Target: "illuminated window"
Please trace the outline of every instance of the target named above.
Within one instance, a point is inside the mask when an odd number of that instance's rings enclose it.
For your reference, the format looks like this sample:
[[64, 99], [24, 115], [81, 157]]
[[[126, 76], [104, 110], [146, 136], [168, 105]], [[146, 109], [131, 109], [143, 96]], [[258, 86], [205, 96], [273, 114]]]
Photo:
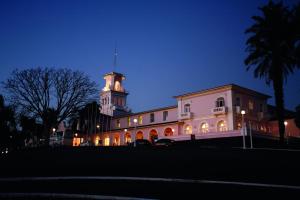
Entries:
[[226, 131], [227, 131], [227, 127], [225, 121], [221, 120], [222, 121], [219, 121], [217, 125], [217, 129], [219, 132]]
[[154, 113], [151, 113], [150, 116], [150, 123], [152, 123], [156, 120], [155, 119]]
[[185, 125], [184, 133], [187, 134], [192, 134], [192, 126], [188, 125], [186, 127]]
[[121, 91], [121, 85], [119, 81], [115, 81], [115, 86], [114, 84], [115, 88], [114, 87], [115, 91]]
[[184, 111], [185, 113], [189, 113], [190, 111], [190, 104], [185, 104], [184, 107]]
[[110, 142], [110, 138], [108, 137], [107, 136], [104, 140], [104, 146], [109, 146]]
[[129, 116], [127, 119], [128, 126], [131, 126], [131, 118]]
[[131, 136], [129, 132], [126, 132], [125, 135], [125, 143], [131, 143]]
[[119, 128], [121, 127], [120, 120], [118, 120], [120, 119], [116, 120], [116, 127]]
[[120, 135], [118, 134], [116, 134], [114, 135], [113, 146], [119, 146], [120, 144]]
[[138, 122], [139, 124], [143, 124], [143, 117], [142, 116], [138, 116]]
[[149, 139], [153, 144], [154, 142], [158, 137], [158, 134], [156, 130], [154, 129], [152, 129], [149, 134]]
[[166, 128], [164, 131], [164, 135], [167, 136], [173, 136], [173, 129], [169, 128]]
[[136, 135], [136, 140], [139, 139], [143, 139], [143, 132], [142, 131], [138, 131]]
[[225, 106], [225, 101], [223, 97], [221, 97], [217, 99], [216, 102], [216, 107], [221, 107]]
[[94, 144], [95, 142], [95, 146], [98, 146], [99, 144], [100, 137], [98, 135], [95, 139]]
[[253, 110], [254, 108], [254, 102], [251, 100], [250, 99], [248, 104], [250, 105], [248, 105], [249, 109], [249, 110]]
[[209, 127], [208, 123], [204, 122], [206, 123], [202, 123], [201, 126], [201, 133], [205, 133], [209, 132]]

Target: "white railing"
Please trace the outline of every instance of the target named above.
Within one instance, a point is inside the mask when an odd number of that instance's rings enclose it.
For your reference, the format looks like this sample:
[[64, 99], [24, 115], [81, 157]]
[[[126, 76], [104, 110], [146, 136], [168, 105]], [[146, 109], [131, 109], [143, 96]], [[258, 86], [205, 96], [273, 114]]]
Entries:
[[211, 110], [212, 113], [215, 114], [226, 114], [227, 112], [227, 107], [223, 106], [221, 107], [216, 107]]
[[180, 113], [179, 115], [179, 119], [182, 119], [180, 120], [185, 119], [190, 119], [192, 117], [192, 113], [191, 112], [187, 112], [185, 113]]
[[[199, 133], [194, 133], [195, 137], [195, 139], [204, 139], [217, 138], [234, 137], [240, 137], [241, 135], [241, 134], [240, 130], [232, 130], [230, 131], [217, 132]], [[179, 135], [168, 137], [169, 138], [176, 140], [176, 141], [191, 140], [191, 135], [193, 134], [181, 134], [183, 135]]]

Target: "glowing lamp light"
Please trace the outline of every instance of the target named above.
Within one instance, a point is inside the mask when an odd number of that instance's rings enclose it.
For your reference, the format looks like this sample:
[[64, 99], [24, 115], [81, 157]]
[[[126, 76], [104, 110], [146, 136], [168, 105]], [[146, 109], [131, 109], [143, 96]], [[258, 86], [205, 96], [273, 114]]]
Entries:
[[189, 130], [191, 128], [187, 127], [186, 130]]
[[134, 121], [133, 119], [134, 123], [137, 123], [138, 120], [135, 118], [134, 117]]
[[75, 137], [79, 136], [77, 135], [79, 134], [75, 133]]
[[96, 127], [99, 129], [100, 127], [99, 123]]
[[245, 110], [241, 110], [241, 114], [243, 115], [246, 114]]
[[54, 132], [57, 130], [54, 128], [51, 130]]
[[286, 121], [284, 121], [284, 125], [287, 126], [288, 124], [288, 122]]
[[173, 132], [176, 130], [172, 129], [172, 133]]
[[126, 132], [129, 130], [125, 129], [123, 130]]

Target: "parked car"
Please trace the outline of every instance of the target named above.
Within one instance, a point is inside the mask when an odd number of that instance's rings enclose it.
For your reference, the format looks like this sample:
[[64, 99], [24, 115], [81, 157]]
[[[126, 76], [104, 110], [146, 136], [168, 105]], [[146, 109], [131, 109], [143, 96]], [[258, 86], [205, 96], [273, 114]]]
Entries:
[[149, 140], [143, 139], [138, 139], [136, 140], [129, 145], [132, 146], [137, 147], [146, 146], [152, 146], [151, 142]]
[[157, 140], [155, 142], [156, 147], [157, 146], [170, 146], [174, 145], [175, 140], [166, 138], [161, 139]]
[[88, 141], [86, 141], [82, 143], [81, 142], [79, 146], [92, 146], [93, 145], [92, 142]]

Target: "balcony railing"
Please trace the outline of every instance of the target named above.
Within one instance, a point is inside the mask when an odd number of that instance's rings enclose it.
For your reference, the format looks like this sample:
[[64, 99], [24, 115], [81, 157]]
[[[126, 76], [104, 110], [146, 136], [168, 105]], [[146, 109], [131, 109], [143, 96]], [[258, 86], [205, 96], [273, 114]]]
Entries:
[[192, 116], [192, 112], [187, 112], [185, 113], [180, 113], [179, 115], [179, 119], [183, 120], [184, 119], [190, 119]]
[[226, 114], [228, 109], [227, 108], [226, 106], [221, 106], [223, 107], [216, 107], [212, 109], [212, 113], [216, 115], [221, 114]]

